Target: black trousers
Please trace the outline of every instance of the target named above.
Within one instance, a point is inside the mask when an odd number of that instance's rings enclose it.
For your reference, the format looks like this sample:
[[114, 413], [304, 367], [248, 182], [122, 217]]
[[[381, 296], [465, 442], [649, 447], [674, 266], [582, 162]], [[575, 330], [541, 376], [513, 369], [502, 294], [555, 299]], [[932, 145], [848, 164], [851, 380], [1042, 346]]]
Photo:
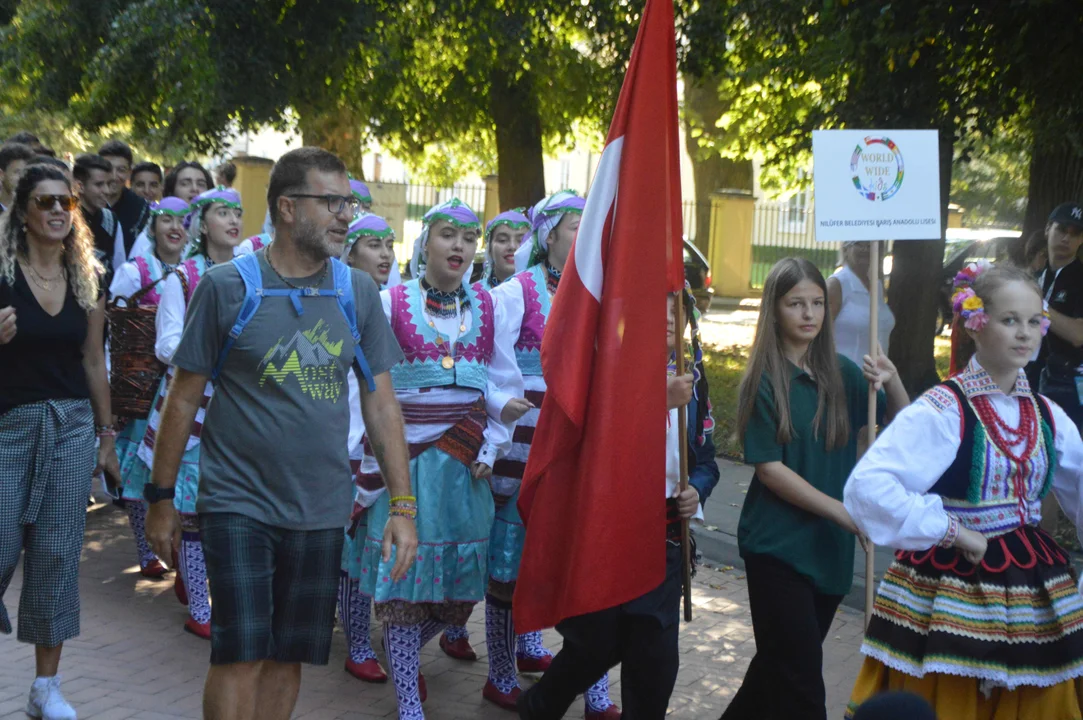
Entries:
[[679, 663], [678, 644], [679, 616], [682, 590], [680, 546], [667, 543], [666, 577], [659, 587], [629, 603], [565, 620], [555, 628], [563, 637], [563, 646], [540, 681], [520, 696], [518, 710], [522, 720], [558, 720], [563, 717], [577, 696], [585, 691], [614, 666], [621, 663], [621, 703], [623, 720], [663, 720], [676, 680]]
[[756, 650], [741, 687], [722, 716], [722, 720], [826, 720], [826, 695], [822, 673], [822, 645], [843, 596], [818, 594], [810, 582], [786, 564], [769, 556], [750, 556], [745, 558], [747, 581]]

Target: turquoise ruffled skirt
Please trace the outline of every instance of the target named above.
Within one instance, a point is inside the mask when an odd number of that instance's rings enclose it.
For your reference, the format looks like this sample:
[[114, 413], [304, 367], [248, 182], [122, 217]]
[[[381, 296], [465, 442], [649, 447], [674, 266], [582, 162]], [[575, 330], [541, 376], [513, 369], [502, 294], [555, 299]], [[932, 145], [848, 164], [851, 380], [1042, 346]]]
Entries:
[[341, 570], [348, 575], [350, 580], [357, 581], [361, 578], [363, 552], [366, 542], [368, 515], [369, 510], [365, 509], [362, 513], [353, 537], [350, 536], [349, 528], [346, 529], [343, 547], [341, 566]]
[[494, 517], [493, 497], [487, 481], [473, 479], [468, 467], [435, 447], [431, 447], [410, 461], [411, 482], [418, 502], [417, 528], [419, 543], [416, 561], [403, 580], [390, 582], [390, 572], [395, 562], [395, 549], [387, 563], [381, 560], [382, 537], [389, 515], [389, 493], [383, 493], [368, 511], [368, 525], [360, 560], [360, 590], [378, 603], [397, 601], [411, 603], [480, 602], [484, 597], [488, 580], [487, 566], [489, 539]]
[[[186, 451], [182, 457], [175, 487], [174, 505], [179, 513], [183, 515], [196, 515], [196, 501], [198, 494], [199, 472], [199, 458], [200, 446], [198, 445], [190, 450]], [[151, 482], [151, 469], [137, 456], [132, 463], [131, 480], [125, 480], [126, 487], [130, 484], [132, 488], [139, 487], [139, 497], [142, 497], [143, 486]]]
[[517, 580], [525, 536], [525, 528], [517, 507], [520, 491], [517, 489], [505, 505], [496, 512], [489, 543], [489, 574], [492, 579], [501, 583], [509, 583]]
[[146, 419], [130, 420], [117, 435], [115, 443], [120, 468], [121, 486], [121, 496], [122, 500], [143, 501], [143, 489], [149, 478], [149, 474], [144, 463], [137, 458], [137, 450], [144, 436], [148, 423]]

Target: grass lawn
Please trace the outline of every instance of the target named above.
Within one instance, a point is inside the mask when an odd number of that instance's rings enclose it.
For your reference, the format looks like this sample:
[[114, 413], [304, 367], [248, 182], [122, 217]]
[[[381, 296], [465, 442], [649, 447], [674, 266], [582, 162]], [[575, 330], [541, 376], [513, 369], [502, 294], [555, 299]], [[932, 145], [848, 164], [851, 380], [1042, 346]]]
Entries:
[[[749, 347], [735, 346], [723, 348], [704, 344], [703, 349], [704, 365], [707, 375], [716, 426], [714, 440], [719, 455], [738, 460], [742, 459], [742, 449], [737, 440], [736, 417], [739, 385], [747, 363]], [[950, 352], [950, 344], [947, 337], [936, 337], [935, 342], [935, 359], [938, 372], [943, 378], [947, 374]]]

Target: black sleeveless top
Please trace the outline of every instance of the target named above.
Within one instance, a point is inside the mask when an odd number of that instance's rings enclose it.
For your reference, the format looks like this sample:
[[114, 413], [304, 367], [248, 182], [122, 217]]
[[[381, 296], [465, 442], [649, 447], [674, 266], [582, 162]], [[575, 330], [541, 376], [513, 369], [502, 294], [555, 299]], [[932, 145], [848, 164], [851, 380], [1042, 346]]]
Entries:
[[55, 316], [49, 315], [37, 301], [20, 267], [16, 263], [14, 287], [0, 277], [0, 308], [12, 306], [16, 309], [16, 334], [10, 342], [0, 346], [0, 415], [20, 406], [46, 400], [75, 399], [89, 399], [89, 390], [83, 363], [83, 347], [88, 331], [89, 317], [87, 311], [80, 306], [70, 284], [61, 311]]

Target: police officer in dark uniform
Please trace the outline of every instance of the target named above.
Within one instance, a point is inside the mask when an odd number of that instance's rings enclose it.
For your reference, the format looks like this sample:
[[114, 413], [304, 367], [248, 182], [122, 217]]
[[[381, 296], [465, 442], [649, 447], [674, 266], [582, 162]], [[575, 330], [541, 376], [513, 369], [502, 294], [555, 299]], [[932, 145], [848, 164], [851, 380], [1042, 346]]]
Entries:
[[1048, 264], [1038, 279], [1048, 306], [1051, 323], [1050, 330], [1043, 342], [1039, 359], [1044, 365], [1041, 376], [1040, 392], [1061, 406], [1078, 427], [1083, 427], [1083, 264], [1077, 256], [1083, 240], [1083, 206], [1073, 202], [1060, 204], [1051, 214], [1046, 229], [1048, 256]]

